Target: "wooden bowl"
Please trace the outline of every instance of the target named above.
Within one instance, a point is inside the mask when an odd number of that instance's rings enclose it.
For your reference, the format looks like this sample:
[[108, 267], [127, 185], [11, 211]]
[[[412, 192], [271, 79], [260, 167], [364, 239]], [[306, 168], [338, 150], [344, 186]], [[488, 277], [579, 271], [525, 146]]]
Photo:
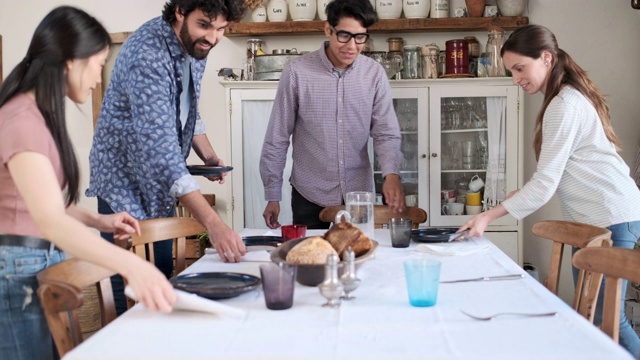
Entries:
[[[316, 286], [324, 281], [324, 277], [325, 265], [312, 265], [302, 264], [297, 266], [297, 275], [296, 279], [298, 283], [308, 286]], [[286, 256], [291, 249], [300, 242], [308, 238], [308, 237], [291, 240], [283, 243], [271, 252], [271, 261], [275, 263], [282, 263], [280, 262], [295, 265], [286, 261]], [[356, 257], [355, 264], [356, 271], [360, 268], [364, 262], [374, 257], [374, 253], [378, 245], [378, 241], [372, 240], [372, 247], [365, 253]], [[340, 277], [346, 270], [346, 262], [340, 261], [338, 268], [338, 273]]]

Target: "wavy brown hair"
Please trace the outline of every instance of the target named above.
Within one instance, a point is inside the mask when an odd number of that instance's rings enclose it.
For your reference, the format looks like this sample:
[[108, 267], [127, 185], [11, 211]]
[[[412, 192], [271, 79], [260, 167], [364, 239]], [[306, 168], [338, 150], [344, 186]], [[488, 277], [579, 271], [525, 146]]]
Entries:
[[544, 113], [553, 98], [559, 93], [563, 86], [568, 85], [574, 88], [584, 95], [590, 101], [597, 111], [607, 138], [619, 151], [620, 147], [619, 141], [612, 128], [608, 105], [604, 96], [600, 93], [595, 85], [589, 78], [587, 74], [566, 52], [559, 48], [554, 34], [544, 26], [536, 25], [527, 25], [518, 28], [513, 32], [504, 44], [501, 50], [502, 57], [507, 51], [535, 59], [539, 59], [545, 50], [552, 55], [551, 68], [544, 93], [544, 99], [543, 104], [537, 116], [533, 146], [537, 160], [539, 158], [542, 142], [542, 126]]

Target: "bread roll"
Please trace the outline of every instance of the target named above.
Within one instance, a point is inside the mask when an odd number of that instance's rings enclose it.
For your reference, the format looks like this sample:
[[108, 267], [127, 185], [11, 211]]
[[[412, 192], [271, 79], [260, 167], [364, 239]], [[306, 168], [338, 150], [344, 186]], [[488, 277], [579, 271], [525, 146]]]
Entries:
[[318, 264], [322, 265], [326, 264], [328, 254], [337, 254], [335, 249], [326, 240], [319, 236], [315, 236], [302, 241], [292, 248], [286, 255], [286, 261], [295, 264]]
[[324, 237], [338, 253], [341, 259], [344, 259], [343, 254], [350, 246], [357, 257], [369, 251], [373, 244], [371, 240], [356, 226], [346, 221], [343, 217], [341, 222], [333, 225], [325, 234]]

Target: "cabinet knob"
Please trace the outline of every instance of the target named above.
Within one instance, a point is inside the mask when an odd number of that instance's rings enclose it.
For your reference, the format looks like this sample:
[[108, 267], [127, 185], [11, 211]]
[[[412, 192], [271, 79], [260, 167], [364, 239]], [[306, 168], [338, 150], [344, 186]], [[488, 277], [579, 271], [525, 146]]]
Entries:
[[423, 157], [423, 159], [427, 157], [427, 155], [426, 154], [422, 154], [421, 157], [422, 159]]
[[434, 158], [435, 158], [439, 155], [437, 153], [433, 153], [430, 155]]

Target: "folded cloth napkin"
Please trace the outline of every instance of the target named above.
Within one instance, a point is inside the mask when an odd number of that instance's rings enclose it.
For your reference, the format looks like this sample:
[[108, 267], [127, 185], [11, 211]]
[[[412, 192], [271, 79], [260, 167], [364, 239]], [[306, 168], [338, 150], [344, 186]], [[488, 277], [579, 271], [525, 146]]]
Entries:
[[[242, 261], [257, 262], [269, 262], [271, 261], [271, 257], [270, 253], [266, 250], [252, 250], [254, 251], [249, 251], [243, 256]], [[272, 249], [274, 249], [273, 246]]]
[[[197, 295], [180, 290], [174, 289], [177, 298], [172, 310], [178, 310], [211, 313], [219, 316], [236, 317], [244, 317], [246, 312], [244, 310], [235, 308]], [[123, 293], [135, 301], [135, 295], [132, 289], [128, 285]]]
[[421, 244], [416, 247], [416, 251], [435, 254], [445, 256], [462, 256], [482, 252], [489, 249], [490, 245], [486, 243], [480, 244], [473, 238], [468, 240], [456, 241], [446, 243], [430, 244]]

